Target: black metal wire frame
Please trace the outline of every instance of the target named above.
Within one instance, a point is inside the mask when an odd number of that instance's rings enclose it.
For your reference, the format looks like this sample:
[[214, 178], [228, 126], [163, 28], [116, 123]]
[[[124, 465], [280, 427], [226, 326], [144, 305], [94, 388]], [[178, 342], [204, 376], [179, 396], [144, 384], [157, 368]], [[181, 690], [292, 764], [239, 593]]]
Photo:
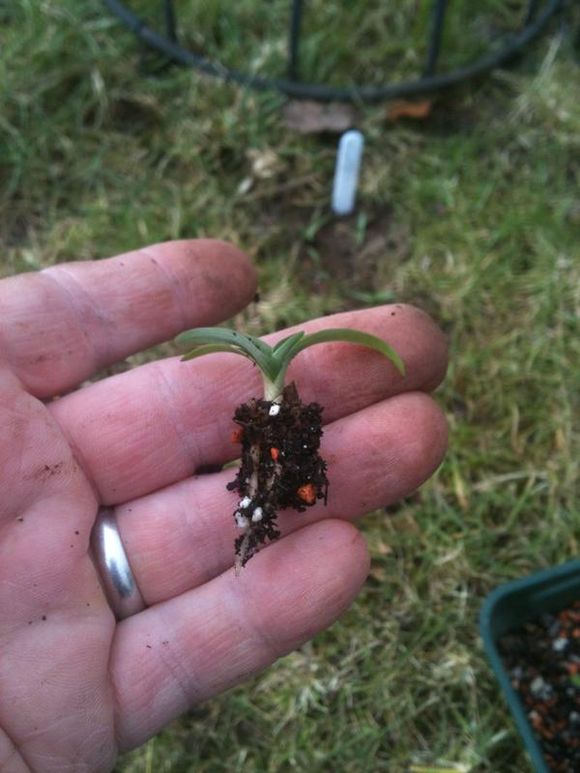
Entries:
[[337, 87], [299, 81], [299, 58], [303, 11], [303, 0], [291, 0], [287, 78], [265, 77], [227, 68], [193, 53], [181, 46], [178, 40], [176, 17], [173, 0], [162, 0], [166, 28], [165, 36], [156, 32], [119, 0], [104, 0], [105, 5], [145, 44], [166, 56], [172, 62], [195, 68], [203, 73], [258, 90], [275, 89], [292, 98], [321, 101], [372, 102], [435, 92], [485, 73], [505, 63], [542, 32], [550, 19], [563, 5], [563, 0], [545, 0], [540, 9], [540, 0], [529, 0], [523, 26], [498, 50], [452, 71], [444, 73], [436, 73], [441, 46], [444, 25], [448, 4], [447, 0], [433, 0], [427, 54], [423, 72], [417, 79], [392, 84]]

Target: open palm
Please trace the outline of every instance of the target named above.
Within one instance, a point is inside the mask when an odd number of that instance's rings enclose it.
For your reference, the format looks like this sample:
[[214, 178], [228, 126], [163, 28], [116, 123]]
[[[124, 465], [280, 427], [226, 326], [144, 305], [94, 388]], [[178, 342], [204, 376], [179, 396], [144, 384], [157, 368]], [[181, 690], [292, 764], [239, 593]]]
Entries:
[[[0, 770], [5, 771], [110, 771], [119, 752], [139, 745], [187, 708], [247, 678], [329, 625], [352, 602], [369, 569], [365, 544], [349, 520], [408, 494], [429, 476], [441, 460], [446, 444], [445, 420], [427, 393], [439, 383], [447, 366], [444, 338], [424, 313], [403, 305], [342, 314], [309, 323], [304, 329], [352, 326], [384, 337], [400, 352], [408, 369], [404, 380], [380, 354], [345, 344], [328, 344], [303, 353], [290, 368], [305, 401], [316, 399], [326, 407], [322, 453], [329, 463], [330, 493], [328, 508], [316, 506], [306, 514], [285, 513], [279, 518], [284, 538], [261, 552], [237, 578], [233, 573], [234, 497], [225, 487], [233, 472], [213, 472], [236, 453], [230, 441], [233, 407], [259, 392], [260, 374], [238, 358], [218, 354], [185, 365], [173, 357], [78, 388], [81, 383], [105, 366], [190, 327], [218, 323], [241, 309], [254, 295], [255, 272], [241, 252], [220, 242], [202, 240], [158, 245], [108, 260], [67, 264], [0, 281]], [[99, 505], [114, 505], [123, 542], [148, 609], [117, 624], [105, 598], [89, 551], [90, 535]]]

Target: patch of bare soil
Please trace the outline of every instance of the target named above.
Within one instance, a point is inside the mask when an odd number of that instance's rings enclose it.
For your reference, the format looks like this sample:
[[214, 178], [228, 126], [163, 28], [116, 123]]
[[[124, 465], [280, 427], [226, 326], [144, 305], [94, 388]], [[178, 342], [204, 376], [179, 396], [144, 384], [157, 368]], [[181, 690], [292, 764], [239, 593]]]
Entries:
[[389, 210], [375, 212], [364, 223], [364, 218], [357, 214], [341, 218], [335, 218], [321, 227], [310, 241], [305, 242], [302, 246], [299, 264], [300, 279], [315, 292], [322, 293], [331, 285], [338, 286], [345, 296], [353, 299], [354, 306], [367, 296], [383, 289], [390, 276], [394, 276], [396, 269], [409, 257], [409, 234], [406, 227], [395, 221]]

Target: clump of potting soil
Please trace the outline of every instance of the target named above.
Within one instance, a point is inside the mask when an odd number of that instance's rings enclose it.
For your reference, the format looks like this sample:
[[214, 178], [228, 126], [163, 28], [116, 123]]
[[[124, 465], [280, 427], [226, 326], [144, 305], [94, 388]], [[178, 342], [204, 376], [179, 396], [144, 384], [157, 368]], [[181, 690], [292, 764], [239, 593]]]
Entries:
[[519, 695], [541, 747], [548, 767], [553, 773], [578, 773], [580, 769], [580, 600], [566, 609], [554, 614], [545, 614], [537, 621], [527, 623], [519, 629], [504, 636], [499, 642], [499, 650], [510, 675], [513, 687]]
[[260, 339], [228, 329], [212, 328], [199, 328], [182, 333], [175, 341], [191, 350], [181, 359], [188, 360], [214, 353], [229, 353], [241, 355], [253, 362], [263, 374], [264, 399], [255, 398], [237, 408], [234, 417], [238, 427], [235, 440], [242, 443], [241, 467], [235, 479], [227, 487], [241, 496], [233, 516], [241, 533], [235, 542], [236, 571], [243, 567], [263, 543], [281, 536], [277, 526], [278, 510], [289, 507], [302, 512], [322, 498], [326, 504], [328, 485], [325, 462], [318, 454], [321, 435], [322, 408], [318, 403], [302, 404], [294, 384], [284, 386], [288, 365], [303, 350], [317, 344], [340, 341], [369, 348], [381, 353], [393, 364], [401, 376], [405, 376], [405, 364], [393, 348], [383, 340], [367, 333], [347, 328], [323, 329], [308, 335], [300, 330], [280, 340], [272, 347]]
[[301, 513], [321, 498], [326, 504], [328, 487], [325, 461], [318, 455], [322, 433], [322, 407], [316, 403], [305, 404], [300, 400], [295, 384], [284, 387], [280, 400], [272, 401], [254, 398], [235, 409], [234, 420], [239, 428], [234, 434], [234, 439], [242, 444], [241, 464], [235, 479], [227, 487], [239, 494], [240, 500], [234, 514], [235, 523], [242, 533], [235, 541], [236, 565], [242, 568], [262, 545], [281, 536], [277, 526], [278, 511], [289, 507]]

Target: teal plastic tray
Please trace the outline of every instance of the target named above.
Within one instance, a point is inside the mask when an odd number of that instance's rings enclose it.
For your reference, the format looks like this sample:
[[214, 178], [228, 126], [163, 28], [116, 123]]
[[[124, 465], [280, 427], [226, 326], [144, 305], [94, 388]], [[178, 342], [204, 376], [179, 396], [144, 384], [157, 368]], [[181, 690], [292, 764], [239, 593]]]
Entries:
[[512, 686], [497, 647], [498, 640], [505, 634], [544, 613], [555, 612], [566, 607], [574, 601], [580, 599], [580, 560], [574, 560], [563, 565], [539, 572], [529, 576], [497, 587], [487, 598], [481, 611], [480, 628], [486, 654], [501, 687], [533, 765], [537, 773], [549, 773], [539, 744], [528, 721], [525, 710], [516, 692]]

